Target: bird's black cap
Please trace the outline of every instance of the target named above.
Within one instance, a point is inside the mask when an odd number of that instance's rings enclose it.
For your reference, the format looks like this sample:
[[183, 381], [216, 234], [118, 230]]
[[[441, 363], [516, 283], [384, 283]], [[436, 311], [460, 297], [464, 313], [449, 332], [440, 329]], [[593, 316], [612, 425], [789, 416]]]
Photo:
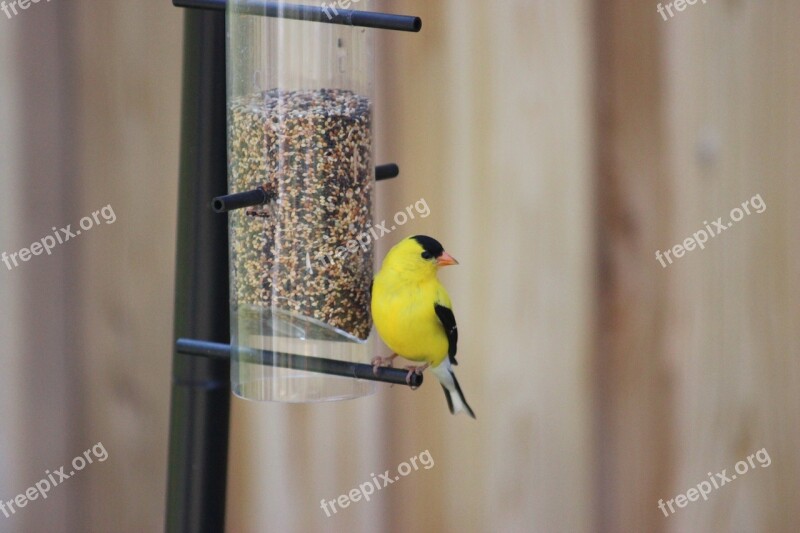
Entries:
[[425, 235], [416, 235], [411, 238], [415, 240], [422, 246], [424, 250], [428, 252], [435, 258], [440, 257], [444, 251], [443, 247], [437, 240]]

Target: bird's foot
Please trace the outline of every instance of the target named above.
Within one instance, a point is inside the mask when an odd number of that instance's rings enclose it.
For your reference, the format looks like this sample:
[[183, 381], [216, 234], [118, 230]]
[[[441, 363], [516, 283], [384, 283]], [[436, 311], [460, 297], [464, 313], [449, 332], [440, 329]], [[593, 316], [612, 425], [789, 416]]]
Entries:
[[406, 366], [405, 368], [408, 372], [406, 378], [406, 382], [412, 389], [412, 390], [418, 387], [411, 387], [411, 376], [415, 374], [422, 375], [423, 371], [429, 367], [429, 363], [418, 366]]
[[399, 355], [395, 354], [390, 355], [392, 356], [384, 357], [375, 357], [372, 361], [373, 368], [373, 372], [376, 376], [378, 373], [378, 369], [382, 367], [393, 367], [393, 360]]

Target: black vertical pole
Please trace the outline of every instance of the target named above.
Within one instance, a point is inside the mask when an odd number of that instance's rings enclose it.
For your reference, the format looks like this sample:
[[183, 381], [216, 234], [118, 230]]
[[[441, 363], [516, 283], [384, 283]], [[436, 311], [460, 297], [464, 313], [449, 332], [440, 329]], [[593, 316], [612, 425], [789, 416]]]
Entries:
[[[216, 214], [210, 209], [210, 199], [227, 192], [225, 34], [225, 15], [221, 12], [185, 10], [185, 19], [182, 127], [175, 302], [175, 339], [185, 337], [225, 343], [229, 342], [228, 260], [227, 217]], [[230, 361], [189, 355], [174, 351], [173, 357], [166, 525], [167, 532], [217, 532], [224, 531], [230, 398]]]

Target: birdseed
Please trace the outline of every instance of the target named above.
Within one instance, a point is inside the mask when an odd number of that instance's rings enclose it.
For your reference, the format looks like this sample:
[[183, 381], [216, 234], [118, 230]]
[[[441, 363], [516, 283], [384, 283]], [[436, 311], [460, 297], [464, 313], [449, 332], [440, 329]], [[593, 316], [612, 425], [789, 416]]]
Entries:
[[229, 182], [232, 194], [265, 186], [277, 199], [264, 206], [230, 212], [234, 310], [245, 305], [295, 313], [318, 320], [360, 339], [366, 339], [370, 331], [369, 293], [373, 272], [373, 248], [371, 243], [353, 250], [344, 248], [355, 236], [367, 231], [371, 225], [373, 183], [371, 103], [369, 99], [346, 90], [323, 89], [302, 91], [270, 91], [233, 99], [229, 109]]

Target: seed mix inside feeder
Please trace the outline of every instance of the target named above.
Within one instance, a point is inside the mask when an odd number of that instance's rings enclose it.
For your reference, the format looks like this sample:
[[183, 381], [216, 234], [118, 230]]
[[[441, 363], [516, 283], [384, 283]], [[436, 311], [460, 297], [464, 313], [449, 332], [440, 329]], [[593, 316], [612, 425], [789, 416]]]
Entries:
[[371, 223], [373, 185], [371, 103], [368, 98], [348, 90], [330, 89], [283, 91], [275, 89], [232, 99], [229, 108], [230, 187], [232, 194], [262, 187], [275, 199], [256, 210], [231, 212], [231, 265], [237, 279], [232, 297], [239, 313], [261, 313], [264, 308], [271, 308], [270, 319], [263, 326], [267, 334], [282, 334], [274, 329], [278, 323], [295, 330], [282, 332], [289, 335], [304, 334], [319, 338], [347, 335], [360, 340], [366, 339], [370, 332], [369, 291], [373, 270], [373, 245], [348, 249], [344, 246], [362, 232], [367, 232]]

